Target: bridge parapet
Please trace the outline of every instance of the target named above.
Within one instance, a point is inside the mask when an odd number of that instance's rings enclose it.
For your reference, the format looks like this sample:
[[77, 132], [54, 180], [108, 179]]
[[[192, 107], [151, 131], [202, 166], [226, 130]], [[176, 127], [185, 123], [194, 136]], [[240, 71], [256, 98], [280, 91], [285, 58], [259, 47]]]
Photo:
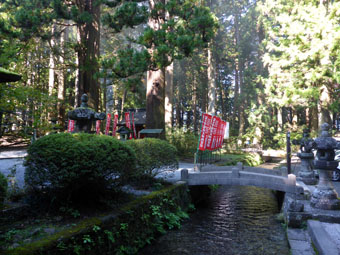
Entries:
[[286, 167], [282, 167], [278, 169], [270, 169], [257, 167], [253, 167], [245, 166], [240, 162], [235, 166], [222, 166], [210, 165], [206, 165], [201, 168], [200, 172], [208, 172], [227, 171], [233, 171], [234, 168], [236, 172], [236, 168], [240, 171], [258, 173], [281, 176], [288, 176], [288, 171]]
[[210, 171], [196, 172], [190, 172], [190, 174], [186, 168], [181, 171], [181, 180], [186, 181], [188, 185], [212, 185], [216, 184], [221, 185], [231, 185], [250, 186], [254, 186], [277, 190], [289, 193], [298, 194], [303, 193], [303, 188], [296, 185], [296, 176], [292, 174], [284, 176], [282, 176], [281, 169], [280, 174], [271, 172], [269, 175], [270, 168], [262, 171], [263, 172], [256, 172], [256, 169], [244, 168], [242, 164], [237, 164], [236, 166], [228, 167], [216, 167], [212, 167]]

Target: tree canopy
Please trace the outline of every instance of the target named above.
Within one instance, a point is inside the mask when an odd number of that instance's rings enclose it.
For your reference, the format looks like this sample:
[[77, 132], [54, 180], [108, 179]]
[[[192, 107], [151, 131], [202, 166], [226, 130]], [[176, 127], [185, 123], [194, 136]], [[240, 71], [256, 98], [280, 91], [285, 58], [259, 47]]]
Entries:
[[213, 0], [204, 2], [193, 0], [152, 0], [148, 1], [98, 0], [77, 1], [69, 0], [1, 0], [0, 5], [0, 59], [3, 67], [23, 76], [20, 82], [0, 85], [3, 92], [0, 104], [1, 121], [7, 128], [16, 122], [25, 130], [38, 129], [44, 134], [50, 127], [50, 119], [58, 119], [59, 126], [64, 128], [66, 111], [77, 105], [81, 94], [85, 92], [89, 94], [91, 106], [100, 111], [123, 113], [128, 108], [147, 107], [147, 126], [154, 128], [165, 128], [165, 113], [169, 114], [167, 128], [185, 128], [194, 132], [199, 130], [200, 113], [211, 111], [231, 123], [231, 134], [237, 136], [240, 143], [248, 139], [259, 146], [274, 147], [279, 145], [286, 130], [299, 131], [305, 126], [317, 131], [323, 121], [335, 125], [339, 117], [338, 93], [340, 80], [339, 41], [339, 3], [335, 1], [249, 0]]

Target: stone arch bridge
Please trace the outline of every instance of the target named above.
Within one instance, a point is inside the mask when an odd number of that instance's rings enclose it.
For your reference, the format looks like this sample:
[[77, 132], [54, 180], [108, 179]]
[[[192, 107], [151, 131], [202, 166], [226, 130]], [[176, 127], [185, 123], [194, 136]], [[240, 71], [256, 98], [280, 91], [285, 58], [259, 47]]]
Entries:
[[207, 165], [202, 167], [200, 171], [190, 172], [186, 169], [181, 169], [181, 180], [186, 182], [189, 186], [200, 185], [212, 185], [216, 184], [221, 185], [250, 186], [255, 186], [275, 190], [293, 194], [301, 194], [305, 191], [302, 186], [297, 185], [295, 174], [288, 174], [287, 169], [283, 167], [279, 169], [269, 169], [254, 167], [246, 167], [241, 164], [243, 163], [239, 163], [235, 166], [221, 166]]

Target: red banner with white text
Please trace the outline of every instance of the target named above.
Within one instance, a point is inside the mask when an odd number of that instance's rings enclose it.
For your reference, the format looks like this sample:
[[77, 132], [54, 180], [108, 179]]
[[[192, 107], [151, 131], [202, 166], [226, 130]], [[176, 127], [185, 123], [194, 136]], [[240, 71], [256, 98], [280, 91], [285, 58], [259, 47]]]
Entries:
[[210, 128], [212, 117], [211, 115], [203, 113], [202, 116], [202, 126], [200, 140], [199, 146], [199, 150], [203, 150], [202, 151], [206, 150], [207, 140], [210, 132]]
[[136, 139], [136, 130], [134, 116], [134, 112], [131, 113], [132, 117], [131, 115], [132, 120], [132, 124], [134, 136], [134, 139]]
[[68, 122], [68, 132], [73, 132], [74, 130], [74, 120], [69, 119]]
[[105, 135], [108, 135], [109, 133], [110, 126], [111, 122], [111, 115], [109, 112], [107, 115], [106, 126], [105, 131]]
[[101, 120], [97, 120], [96, 123], [96, 134], [100, 134], [100, 130]]
[[112, 136], [116, 136], [116, 129], [118, 122], [118, 114], [115, 114], [114, 116], [113, 127], [112, 132]]
[[210, 114], [203, 113], [202, 116], [202, 125], [199, 143], [198, 150], [204, 151], [206, 150], [210, 150], [212, 151], [221, 148], [223, 143], [224, 135], [227, 126], [227, 122], [224, 121], [218, 117], [209, 115]]

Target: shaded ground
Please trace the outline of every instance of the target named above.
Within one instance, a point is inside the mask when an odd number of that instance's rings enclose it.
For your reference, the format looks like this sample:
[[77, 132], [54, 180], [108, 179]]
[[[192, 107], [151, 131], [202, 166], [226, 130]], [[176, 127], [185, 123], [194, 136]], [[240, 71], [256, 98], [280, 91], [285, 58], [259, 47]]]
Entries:
[[0, 137], [0, 153], [1, 151], [5, 151], [22, 149], [28, 148], [27, 147], [30, 141], [26, 138], [24, 138], [17, 136], [7, 135], [3, 135], [5, 136]]

